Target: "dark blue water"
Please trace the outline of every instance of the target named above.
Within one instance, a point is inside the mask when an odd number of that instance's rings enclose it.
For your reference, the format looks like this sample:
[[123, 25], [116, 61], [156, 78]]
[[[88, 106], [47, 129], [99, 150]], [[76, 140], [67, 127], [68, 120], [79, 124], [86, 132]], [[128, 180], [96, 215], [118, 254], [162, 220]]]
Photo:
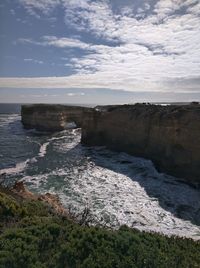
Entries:
[[18, 180], [23, 180], [29, 189], [35, 192], [40, 193], [50, 192], [58, 194], [61, 200], [66, 208], [70, 207], [76, 213], [81, 211], [86, 205], [90, 208], [93, 216], [96, 221], [117, 227], [122, 224], [126, 224], [135, 228], [142, 230], [150, 230], [167, 234], [173, 234], [190, 237], [196, 239], [200, 239], [200, 193], [198, 189], [184, 183], [179, 179], [157, 172], [151, 161], [134, 157], [124, 153], [118, 153], [109, 151], [102, 147], [83, 147], [80, 143], [81, 129], [71, 129], [55, 133], [49, 133], [39, 132], [35, 130], [25, 130], [21, 124], [20, 109], [20, 105], [5, 105], [0, 105], [0, 179], [3, 184], [9, 185]]
[[21, 108], [21, 104], [10, 104], [0, 103], [0, 114], [20, 114]]

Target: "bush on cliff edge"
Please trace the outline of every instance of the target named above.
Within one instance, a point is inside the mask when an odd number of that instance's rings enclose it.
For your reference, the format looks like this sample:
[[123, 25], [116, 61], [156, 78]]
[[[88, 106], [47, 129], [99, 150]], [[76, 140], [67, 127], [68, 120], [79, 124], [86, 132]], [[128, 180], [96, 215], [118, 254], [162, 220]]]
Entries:
[[178, 267], [182, 268], [187, 267], [199, 267], [200, 261], [200, 243], [192, 241], [191, 239], [184, 239], [173, 237], [169, 238], [158, 234], [152, 234], [130, 229], [125, 226], [121, 227], [118, 231], [113, 231], [95, 227], [87, 227], [81, 226], [55, 214], [45, 205], [41, 202], [37, 201], [26, 201], [18, 200], [14, 197], [8, 194], [0, 193], [0, 268], [19, 268], [24, 267], [29, 268], [65, 268], [69, 267], [90, 268], [124, 268], [139, 267], [143, 268], [148, 267]]

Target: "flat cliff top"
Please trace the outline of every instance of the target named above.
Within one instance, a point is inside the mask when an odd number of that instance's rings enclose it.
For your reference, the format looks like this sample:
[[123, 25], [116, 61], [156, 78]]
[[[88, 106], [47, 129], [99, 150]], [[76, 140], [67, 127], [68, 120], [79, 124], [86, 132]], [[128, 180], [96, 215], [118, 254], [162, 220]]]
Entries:
[[171, 118], [176, 118], [187, 117], [188, 114], [192, 115], [195, 118], [200, 118], [200, 104], [196, 103], [192, 103], [187, 105], [160, 105], [152, 104], [138, 103], [131, 105], [127, 104], [123, 105], [115, 105], [99, 106], [95, 107], [95, 110], [100, 113], [105, 114], [109, 113], [118, 114], [131, 114], [143, 116], [150, 116], [155, 115], [160, 117]]
[[189, 111], [198, 112], [200, 111], [200, 104], [197, 102], [195, 102], [190, 104], [176, 105], [160, 105], [145, 103], [128, 104], [120, 105], [100, 105], [93, 108], [82, 106], [69, 105], [57, 104], [34, 104], [22, 105], [22, 110], [23, 112], [44, 111], [48, 111], [48, 110], [52, 111], [73, 110], [78, 110], [91, 111], [93, 110], [101, 112], [123, 111], [133, 111], [137, 110], [141, 112], [144, 111], [153, 112], [168, 113]]
[[79, 110], [90, 111], [92, 108], [81, 106], [70, 105], [54, 104], [32, 104], [28, 105], [22, 105], [21, 108], [22, 113], [31, 113], [36, 111], [40, 112], [44, 112], [48, 111], [48, 110], [52, 112], [54, 111], [56, 112], [72, 110]]
[[114, 105], [110, 105], [100, 106], [96, 106], [95, 109], [101, 111], [109, 111], [107, 112], [118, 110], [126, 110], [130, 111], [138, 109], [143, 110], [143, 109], [147, 110], [157, 111], [161, 111], [165, 112], [169, 111], [170, 112], [179, 110], [182, 111], [199, 111], [200, 109], [200, 104], [196, 103], [192, 104], [176, 105], [164, 105], [145, 103], [137, 103], [135, 104]]

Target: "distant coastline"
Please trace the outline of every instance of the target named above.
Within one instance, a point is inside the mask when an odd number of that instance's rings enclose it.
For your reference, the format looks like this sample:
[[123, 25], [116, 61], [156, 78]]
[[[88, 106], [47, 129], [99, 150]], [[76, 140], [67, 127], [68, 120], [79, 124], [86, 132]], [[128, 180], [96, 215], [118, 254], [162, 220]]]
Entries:
[[[21, 110], [21, 106], [23, 105], [27, 105], [36, 104], [34, 103], [13, 103], [7, 102], [9, 103], [0, 103], [0, 114], [7, 114], [16, 113], [20, 114]], [[160, 105], [188, 105], [192, 102], [151, 102], [151, 104]], [[74, 106], [92, 107], [95, 107], [101, 105], [102, 107], [102, 104], [98, 104], [98, 103], [93, 104], [85, 103], [87, 104], [77, 103], [64, 103], [61, 105]], [[48, 103], [51, 105], [56, 105], [60, 103], [58, 103]], [[133, 104], [135, 103], [130, 103]]]

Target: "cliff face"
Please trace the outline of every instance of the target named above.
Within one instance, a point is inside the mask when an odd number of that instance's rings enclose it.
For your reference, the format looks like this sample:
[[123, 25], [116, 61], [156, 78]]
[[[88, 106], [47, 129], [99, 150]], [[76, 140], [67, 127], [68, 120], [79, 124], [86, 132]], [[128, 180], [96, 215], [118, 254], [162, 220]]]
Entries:
[[53, 105], [29, 105], [22, 106], [21, 115], [22, 113], [22, 122], [26, 128], [35, 128], [41, 130], [45, 130], [56, 131], [65, 129], [68, 123], [74, 121], [78, 127], [82, 127], [82, 143], [86, 145], [104, 145], [111, 149], [119, 151], [123, 151], [133, 155], [147, 158], [152, 160], [159, 169], [175, 176], [193, 180], [200, 181], [200, 105], [164, 106], [137, 104], [135, 105], [107, 106], [101, 107], [96, 107], [95, 109], [75, 106]]
[[158, 168], [172, 175], [188, 179], [200, 181], [200, 105], [172, 106], [162, 106], [137, 104], [135, 105], [128, 105], [109, 107], [100, 111], [95, 111], [88, 116], [82, 127], [82, 143], [89, 145], [106, 145], [108, 148], [129, 153], [133, 155], [147, 158], [152, 160]]
[[90, 108], [74, 106], [57, 105], [39, 104], [35, 104], [33, 105], [23, 105], [21, 109], [22, 121], [23, 125], [27, 128], [34, 128], [38, 130], [57, 131], [62, 130], [67, 128], [67, 124], [71, 122], [75, 122], [78, 128], [82, 126], [82, 122], [84, 118], [83, 113], [86, 111], [90, 111], [91, 109]]

